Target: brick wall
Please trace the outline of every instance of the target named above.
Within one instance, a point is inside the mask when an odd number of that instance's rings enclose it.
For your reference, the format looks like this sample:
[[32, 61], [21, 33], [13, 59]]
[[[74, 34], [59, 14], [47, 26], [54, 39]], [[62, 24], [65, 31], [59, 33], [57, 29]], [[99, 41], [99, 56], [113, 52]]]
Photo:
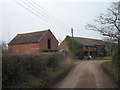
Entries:
[[[89, 51], [90, 53], [90, 51], [94, 54], [91, 54], [95, 56], [95, 51], [97, 51], [97, 56], [98, 56], [102, 53], [104, 52], [104, 46], [102, 45], [97, 45], [96, 48], [96, 50], [94, 46], [86, 46], [88, 47], [85, 46], [83, 47], [84, 51]], [[69, 55], [72, 56], [73, 56], [73, 55], [68, 48], [65, 40], [60, 44], [59, 48], [62, 49], [67, 50], [65, 51], [69, 52]], [[87, 55], [90, 54], [89, 52]]]
[[27, 54], [32, 53], [37, 53], [38, 49], [39, 51], [38, 43], [34, 43], [30, 44], [26, 44], [14, 45], [9, 45], [9, 48], [10, 52], [15, 53], [29, 53]]
[[99, 54], [104, 52], [104, 47], [106, 46], [102, 46], [101, 45], [97, 46], [97, 50], [98, 56]]
[[74, 55], [73, 54], [69, 49], [65, 40], [59, 45], [59, 49], [63, 49], [67, 51], [70, 57], [73, 58]]
[[[50, 32], [46, 32], [48, 33], [40, 40], [39, 45], [40, 48], [38, 49], [43, 50], [58, 50], [58, 42], [53, 34], [49, 31]], [[48, 39], [51, 39], [51, 49], [48, 49]]]
[[[9, 50], [13, 53], [29, 53], [27, 54], [32, 53], [37, 53], [41, 51], [39, 50], [54, 50], [58, 50], [58, 42], [53, 34], [49, 31], [48, 31], [42, 39], [37, 43], [25, 44], [13, 45], [9, 45]], [[48, 39], [51, 39], [51, 48], [49, 49], [48, 48]]]

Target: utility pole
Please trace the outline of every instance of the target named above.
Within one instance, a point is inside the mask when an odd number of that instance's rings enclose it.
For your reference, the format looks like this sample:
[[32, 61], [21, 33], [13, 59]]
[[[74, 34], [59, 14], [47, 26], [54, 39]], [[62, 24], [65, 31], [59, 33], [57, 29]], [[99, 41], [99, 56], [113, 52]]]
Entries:
[[72, 39], [73, 37], [73, 28], [71, 28], [71, 29]]
[[71, 28], [72, 40], [72, 47], [73, 57], [74, 59], [74, 48], [73, 37], [73, 28]]

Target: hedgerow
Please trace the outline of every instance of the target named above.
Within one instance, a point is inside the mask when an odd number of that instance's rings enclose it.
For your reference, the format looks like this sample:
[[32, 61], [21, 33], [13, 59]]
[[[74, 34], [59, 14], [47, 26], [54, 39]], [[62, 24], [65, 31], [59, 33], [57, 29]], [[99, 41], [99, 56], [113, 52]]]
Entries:
[[55, 69], [53, 68], [58, 68], [60, 67], [60, 63], [66, 59], [65, 55], [62, 53], [57, 53], [55, 54], [41, 54], [37, 55], [39, 54], [33, 55], [12, 55], [6, 54], [8, 55], [4, 54], [6, 55], [3, 54], [2, 59], [2, 86], [5, 87], [16, 84], [18, 82], [22, 82], [28, 79], [30, 75], [31, 76], [42, 78], [44, 78], [45, 75], [50, 73], [52, 69], [53, 70]]

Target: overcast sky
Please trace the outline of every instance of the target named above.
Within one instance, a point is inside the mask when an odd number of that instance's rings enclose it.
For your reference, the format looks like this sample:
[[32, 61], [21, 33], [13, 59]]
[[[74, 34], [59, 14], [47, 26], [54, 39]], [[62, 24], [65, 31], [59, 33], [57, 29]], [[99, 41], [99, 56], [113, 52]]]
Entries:
[[[85, 29], [85, 25], [88, 23], [94, 23], [93, 21], [95, 17], [99, 15], [100, 13], [104, 13], [108, 10], [105, 10], [110, 6], [111, 2], [115, 1], [119, 1], [117, 0], [89, 0], [89, 3], [88, 0], [45, 0], [2, 0], [0, 4], [0, 28], [2, 36], [2, 40], [8, 43], [11, 40], [19, 33], [24, 33], [38, 31], [49, 29], [51, 29], [51, 30], [58, 40], [63, 40], [66, 36], [67, 35], [71, 35], [71, 31], [70, 28], [73, 27], [74, 31], [74, 36], [79, 37], [85, 37], [89, 38], [102, 39], [102, 37], [98, 32], [87, 30]], [[0, 39], [1, 41], [1, 37]]]

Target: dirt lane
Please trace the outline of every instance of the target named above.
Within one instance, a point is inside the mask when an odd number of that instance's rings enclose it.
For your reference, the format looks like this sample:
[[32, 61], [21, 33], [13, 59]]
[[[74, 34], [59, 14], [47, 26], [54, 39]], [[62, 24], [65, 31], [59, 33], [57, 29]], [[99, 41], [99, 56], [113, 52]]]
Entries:
[[100, 67], [100, 63], [105, 62], [103, 61], [99, 60], [101, 61], [86, 61], [78, 62], [75, 68], [71, 70], [65, 78], [57, 83], [58, 84], [54, 85], [54, 88], [116, 88], [117, 86], [114, 82], [110, 77], [110, 76], [105, 73], [104, 72], [101, 66]]

